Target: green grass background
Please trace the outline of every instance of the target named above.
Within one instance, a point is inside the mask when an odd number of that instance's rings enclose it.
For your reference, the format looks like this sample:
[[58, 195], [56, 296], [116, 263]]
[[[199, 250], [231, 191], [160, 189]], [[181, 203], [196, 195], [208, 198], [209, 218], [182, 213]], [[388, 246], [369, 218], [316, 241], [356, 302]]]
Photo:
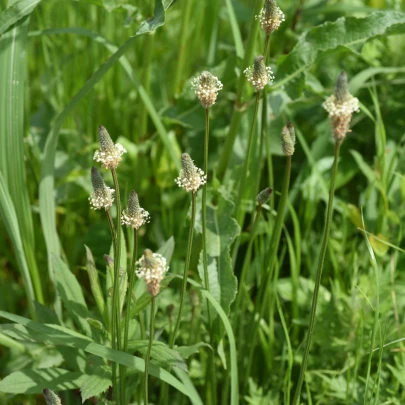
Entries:
[[[85, 270], [85, 245], [90, 247], [99, 269], [104, 269], [103, 254], [109, 251], [111, 242], [107, 222], [101, 212], [90, 211], [87, 199], [91, 190], [89, 173], [97, 143], [97, 127], [101, 124], [129, 150], [118, 172], [123, 198], [134, 188], [153, 219], [141, 232], [140, 247], [156, 250], [173, 235], [175, 246], [170, 272], [181, 274], [186, 250], [189, 197], [175, 185], [180, 153], [186, 150], [201, 168], [205, 116], [190, 87], [190, 79], [206, 68], [218, 76], [225, 86], [211, 112], [210, 165], [215, 177], [211, 180], [213, 203], [219, 189], [233, 199], [246, 149], [254, 97], [251, 87], [244, 85], [241, 100], [246, 108], [223, 181], [215, 178], [234, 109], [237, 87], [246, 43], [251, 27], [254, 3], [250, 0], [218, 1], [179, 0], [167, 11], [165, 24], [154, 32], [134, 39], [125, 49], [125, 53], [82, 98], [87, 80], [108, 61], [113, 52], [135, 34], [141, 22], [154, 14], [152, 1], [123, 2], [118, 0], [60, 1], [41, 1], [32, 13], [0, 36], [0, 195], [4, 205], [0, 227], [0, 309], [29, 317], [29, 293], [50, 307], [56, 298], [49, 264], [53, 254], [62, 256], [81, 284], [90, 307], [94, 304]], [[274, 311], [259, 324], [259, 339], [250, 376], [243, 374], [250, 348], [248, 324], [254, 314], [255, 298], [272, 218], [270, 207], [266, 211], [256, 239], [247, 283], [246, 314], [229, 314], [235, 328], [242, 404], [287, 404], [286, 392], [297, 379], [311, 300], [316, 260], [321, 239], [333, 147], [328, 118], [321, 105], [342, 69], [348, 73], [352, 92], [361, 101], [361, 112], [353, 117], [352, 130], [342, 146], [336, 193], [335, 211], [324, 272], [317, 321], [304, 394], [308, 404], [400, 404], [404, 402], [405, 371], [403, 315], [405, 310], [405, 293], [403, 225], [405, 214], [404, 144], [405, 138], [405, 45], [404, 28], [398, 25], [367, 40], [338, 44], [339, 39], [324, 37], [318, 41], [337, 44], [321, 48], [305, 71], [305, 84], [300, 77], [278, 86], [278, 72], [302, 34], [319, 25], [345, 17], [366, 17], [377, 10], [404, 12], [404, 1], [385, 0], [355, 1], [279, 1], [287, 21], [271, 36], [270, 63], [275, 73], [275, 88], [267, 91], [268, 127], [264, 136], [271, 149], [271, 162], [254, 158], [248, 183], [251, 196], [258, 188], [256, 173], [260, 173], [260, 189], [269, 186], [274, 189], [271, 210], [277, 206], [284, 167], [280, 143], [281, 127], [290, 119], [296, 126], [298, 140], [294, 154], [288, 210], [277, 263], [278, 283], [272, 289], [278, 300]], [[0, 335], [0, 378], [23, 368], [57, 366], [60, 358], [37, 348], [24, 351]], [[176, 304], [180, 293], [175, 280], [161, 295], [157, 322], [163, 333], [167, 328], [167, 305]], [[194, 328], [184, 322], [180, 339], [185, 343], [205, 336], [205, 330], [187, 301], [186, 315]], [[190, 375], [199, 392], [204, 392], [206, 355], [189, 360]], [[233, 272], [239, 277], [251, 227], [251, 202], [245, 202], [248, 215], [242, 230], [240, 251]], [[218, 403], [228, 404], [228, 372], [217, 358], [219, 392]], [[43, 404], [39, 396], [0, 395], [0, 404]], [[197, 264], [202, 239], [196, 235], [190, 276], [198, 281]], [[259, 30], [253, 44], [253, 56], [262, 53], [264, 37]], [[77, 392], [64, 396], [64, 404], [80, 404]], [[362, 216], [372, 247], [367, 246], [363, 232]], [[395, 341], [390, 345], [369, 357], [370, 350]], [[79, 91], [76, 105], [68, 104]], [[179, 403], [181, 395], [174, 393], [174, 403]], [[1, 0], [0, 12], [6, 8], [6, 0]], [[48, 169], [54, 167], [54, 182]], [[292, 291], [294, 279], [299, 291]], [[43, 298], [37, 294], [41, 285]]]

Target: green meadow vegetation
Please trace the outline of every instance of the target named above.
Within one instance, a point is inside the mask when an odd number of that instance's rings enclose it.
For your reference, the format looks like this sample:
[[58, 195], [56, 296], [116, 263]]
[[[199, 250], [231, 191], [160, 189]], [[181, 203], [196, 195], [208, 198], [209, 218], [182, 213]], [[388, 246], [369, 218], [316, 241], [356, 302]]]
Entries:
[[405, 403], [405, 236], [405, 0], [142, 0], [0, 0], [0, 405], [152, 404], [235, 405], [400, 405]]

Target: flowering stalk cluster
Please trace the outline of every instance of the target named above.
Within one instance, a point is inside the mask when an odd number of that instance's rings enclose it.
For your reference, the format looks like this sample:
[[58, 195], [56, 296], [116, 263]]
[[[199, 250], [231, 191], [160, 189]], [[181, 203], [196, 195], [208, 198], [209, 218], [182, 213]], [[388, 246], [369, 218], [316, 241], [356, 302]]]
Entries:
[[254, 61], [254, 64], [243, 71], [247, 79], [253, 86], [257, 91], [261, 91], [267, 84], [271, 84], [274, 80], [274, 76], [271, 67], [266, 67], [264, 61], [264, 56], [257, 56]]
[[282, 22], [285, 21], [285, 15], [277, 5], [275, 0], [266, 0], [264, 6], [260, 11], [259, 15], [255, 16], [255, 19], [260, 21], [261, 26], [264, 32], [268, 34], [278, 29]]
[[328, 112], [330, 119], [334, 138], [338, 141], [345, 139], [347, 133], [351, 132], [350, 123], [353, 113], [359, 111], [359, 100], [350, 94], [348, 86], [348, 81], [346, 73], [342, 71], [337, 80], [336, 84], [335, 93], [329, 97], [323, 104], [323, 108]]
[[157, 296], [160, 291], [160, 284], [165, 274], [169, 268], [166, 259], [161, 255], [157, 253], [153, 253], [150, 249], [146, 249], [142, 257], [137, 261], [136, 265], [137, 267], [136, 274], [139, 278], [143, 278], [147, 286], [148, 291], [152, 297]]
[[143, 225], [150, 222], [150, 217], [149, 212], [144, 209], [140, 207], [138, 196], [136, 192], [133, 190], [128, 200], [128, 208], [124, 209], [121, 216], [121, 220], [122, 224], [135, 229], [139, 229]]
[[194, 90], [204, 109], [211, 107], [215, 103], [218, 93], [223, 87], [222, 83], [220, 82], [218, 78], [207, 71], [203, 71], [199, 76], [193, 79], [191, 83]]
[[181, 159], [182, 168], [179, 176], [175, 180], [176, 184], [180, 187], [185, 189], [188, 193], [190, 191], [194, 193], [203, 185], [207, 182], [207, 177], [203, 170], [195, 166], [193, 161], [187, 153], [183, 153]]
[[93, 187], [93, 192], [89, 198], [91, 208], [97, 210], [103, 208], [107, 210], [111, 207], [114, 200], [113, 193], [114, 195], [115, 190], [111, 188], [106, 186], [101, 175], [98, 170], [94, 167], [92, 167], [91, 172], [91, 179]]

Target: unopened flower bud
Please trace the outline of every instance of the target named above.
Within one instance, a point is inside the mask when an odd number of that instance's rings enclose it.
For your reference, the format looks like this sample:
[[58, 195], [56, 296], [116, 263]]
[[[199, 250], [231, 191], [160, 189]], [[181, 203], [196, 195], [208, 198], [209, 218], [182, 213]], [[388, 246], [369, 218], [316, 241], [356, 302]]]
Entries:
[[148, 291], [152, 297], [157, 296], [160, 290], [160, 284], [165, 274], [169, 268], [167, 265], [166, 259], [161, 255], [157, 253], [152, 253], [152, 250], [146, 249], [142, 257], [138, 260], [136, 264], [137, 268], [136, 274], [139, 278], [143, 278], [147, 286]]
[[283, 154], [286, 156], [292, 156], [295, 150], [295, 143], [296, 139], [295, 134], [295, 129], [292, 123], [288, 121], [288, 124], [283, 127], [281, 136], [282, 140], [282, 146]]
[[203, 108], [207, 109], [215, 103], [218, 93], [223, 87], [222, 83], [220, 82], [218, 78], [207, 71], [203, 71], [199, 76], [193, 79], [191, 83], [194, 90], [203, 107]]
[[282, 22], [285, 21], [285, 15], [277, 5], [275, 0], [266, 0], [264, 6], [259, 13], [260, 14], [254, 17], [257, 21], [259, 18], [263, 31], [269, 34], [278, 29]]
[[182, 169], [181, 169], [179, 177], [174, 180], [178, 185], [178, 186], [183, 188], [187, 191], [192, 191], [194, 194], [200, 186], [205, 184], [207, 180], [207, 176], [204, 174], [203, 170], [196, 167], [192, 159], [187, 153], [183, 153], [181, 159]]
[[149, 222], [150, 218], [149, 212], [144, 209], [140, 207], [138, 196], [136, 192], [133, 190], [128, 200], [128, 207], [122, 213], [121, 220], [123, 225], [131, 226], [135, 229], [139, 229], [143, 225]]
[[257, 91], [261, 91], [269, 82], [271, 84], [274, 78], [271, 67], [266, 67], [264, 63], [264, 56], [257, 56], [254, 61], [253, 66], [249, 67], [244, 70], [244, 74], [246, 75], [248, 81], [254, 86]]
[[62, 405], [60, 398], [52, 391], [48, 389], [44, 389], [43, 391], [43, 395], [45, 399], [47, 405]]
[[114, 200], [113, 194], [115, 190], [106, 186], [101, 175], [95, 167], [92, 167], [91, 172], [91, 179], [93, 187], [93, 192], [89, 198], [91, 208], [96, 210], [103, 208], [108, 209], [111, 207]]
[[262, 205], [268, 202], [272, 193], [272, 189], [270, 188], [266, 188], [263, 190], [257, 195], [256, 200], [259, 205]]
[[328, 112], [331, 122], [334, 138], [339, 141], [343, 140], [348, 132], [351, 132], [350, 127], [350, 123], [353, 113], [359, 111], [359, 100], [351, 95], [349, 91], [347, 75], [342, 71], [338, 78], [336, 83], [335, 94], [331, 95], [323, 104], [323, 108]]
[[104, 127], [100, 125], [98, 132], [99, 139], [100, 149], [95, 152], [93, 159], [101, 163], [103, 168], [108, 169], [113, 169], [117, 168], [118, 164], [122, 159], [122, 155], [127, 152], [125, 148], [119, 143], [114, 144], [108, 132]]

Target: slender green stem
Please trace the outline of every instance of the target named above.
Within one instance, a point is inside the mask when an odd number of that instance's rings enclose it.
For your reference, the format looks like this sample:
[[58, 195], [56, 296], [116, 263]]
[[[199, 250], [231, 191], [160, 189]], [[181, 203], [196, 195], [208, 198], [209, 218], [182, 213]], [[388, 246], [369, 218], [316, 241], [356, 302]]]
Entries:
[[337, 140], [335, 143], [334, 158], [332, 170], [328, 204], [324, 229], [317, 270], [311, 310], [309, 322], [307, 339], [303, 358], [298, 381], [292, 404], [294, 405], [298, 405], [307, 365], [311, 342], [314, 330], [315, 320], [317, 305], [320, 283], [321, 285], [322, 274], [324, 262], [329, 236], [333, 210], [333, 202], [335, 189], [335, 185], [341, 142]]
[[254, 113], [249, 137], [247, 151], [239, 186], [238, 198], [237, 198], [235, 211], [237, 220], [240, 225], [242, 225], [244, 211], [241, 208], [246, 185], [246, 181], [248, 177], [249, 166], [251, 158], [252, 147], [253, 143], [256, 124], [256, 120], [260, 98], [260, 91], [256, 92], [255, 102]]
[[[132, 293], [134, 288], [135, 278], [135, 265], [137, 256], [138, 244], [138, 230], [134, 228], [134, 244], [131, 265], [129, 272], [129, 287], [127, 291], [126, 302], [125, 324], [124, 329], [124, 344], [123, 351], [127, 353], [128, 347], [128, 339], [129, 329], [130, 313]], [[123, 371], [122, 380], [125, 385], [126, 373], [126, 366]], [[124, 396], [124, 404], [126, 404], [126, 400]]]
[[[206, 207], [207, 203], [207, 184], [203, 185], [202, 204], [202, 238], [204, 279], [205, 288], [209, 293], [210, 289], [208, 271], [207, 241], [207, 235], [206, 231], [207, 221]], [[208, 175], [208, 161], [209, 139], [209, 107], [205, 111], [205, 126], [204, 149], [204, 165], [203, 169], [205, 174]], [[210, 350], [209, 357], [211, 384], [212, 402], [216, 403], [216, 380], [213, 354]], [[211, 308], [207, 299], [207, 315], [210, 334], [210, 342], [213, 347], [214, 339], [211, 328], [212, 325]]]
[[145, 364], [144, 385], [144, 405], [148, 405], [148, 388], [149, 372], [150, 354], [151, 356], [152, 345], [154, 333], [154, 324], [155, 318], [154, 320], [155, 304], [155, 298], [153, 295], [151, 298], [150, 325], [149, 341], [147, 353], [145, 360]]
[[[106, 214], [109, 224], [112, 238], [114, 257], [116, 256], [116, 234], [113, 220], [110, 211], [106, 209]], [[110, 320], [110, 331], [112, 343], [112, 347], [113, 349], [117, 348], [115, 343], [116, 341], [115, 318], [115, 313], [112, 305]], [[116, 370], [117, 364], [114, 362], [112, 362], [112, 376], [113, 388], [117, 390], [117, 375]]]
[[[119, 187], [116, 170], [112, 169], [111, 171], [115, 188], [116, 206], [117, 210], [116, 239], [116, 245], [114, 261], [114, 281], [113, 285], [112, 308], [113, 329], [116, 326], [115, 341], [115, 348], [120, 351], [121, 343], [120, 316], [119, 289], [119, 271], [120, 267], [121, 245], [121, 208]], [[120, 385], [119, 396], [116, 395], [117, 404], [123, 403], [121, 398], [123, 387], [123, 381], [119, 377]], [[123, 366], [119, 366], [120, 375], [122, 375]]]
[[171, 335], [170, 342], [170, 348], [173, 348], [178, 330], [181, 322], [181, 320], [187, 284], [187, 278], [190, 265], [191, 256], [192, 248], [194, 227], [196, 211], [196, 193], [192, 193], [192, 211], [189, 231], [187, 252], [183, 276], [182, 286], [180, 299], [179, 310], [177, 318], [174, 329]]
[[[217, 176], [220, 180], [222, 180], [228, 165], [232, 152], [234, 144], [239, 128], [242, 116], [245, 110], [243, 96], [246, 79], [245, 75], [241, 73], [239, 79], [237, 88], [235, 105], [231, 121], [230, 126], [218, 165]], [[254, 45], [260, 24], [255, 20], [255, 16], [258, 15], [263, 4], [262, 0], [255, 0], [252, 17], [251, 24], [248, 31], [248, 37], [245, 48], [245, 54], [242, 66], [247, 67], [253, 58], [253, 54], [255, 47]]]
[[266, 35], [264, 49], [263, 55], [264, 57], [264, 63], [266, 64], [267, 55], [269, 54], [270, 48], [270, 39], [271, 33], [267, 33]]
[[277, 258], [277, 253], [281, 236], [285, 213], [288, 197], [288, 193], [290, 181], [291, 163], [291, 156], [287, 156], [285, 170], [281, 195], [277, 211], [277, 215], [272, 235], [263, 268], [264, 272], [262, 279], [263, 281], [259, 289], [258, 297], [256, 300], [260, 306], [258, 321], [254, 320], [255, 324], [251, 329], [253, 334], [250, 340], [250, 351], [246, 375], [250, 375], [250, 371], [253, 363], [254, 352], [258, 333], [259, 326], [257, 324], [263, 316], [266, 307], [268, 292], [271, 285], [271, 281], [273, 277], [274, 268]]

